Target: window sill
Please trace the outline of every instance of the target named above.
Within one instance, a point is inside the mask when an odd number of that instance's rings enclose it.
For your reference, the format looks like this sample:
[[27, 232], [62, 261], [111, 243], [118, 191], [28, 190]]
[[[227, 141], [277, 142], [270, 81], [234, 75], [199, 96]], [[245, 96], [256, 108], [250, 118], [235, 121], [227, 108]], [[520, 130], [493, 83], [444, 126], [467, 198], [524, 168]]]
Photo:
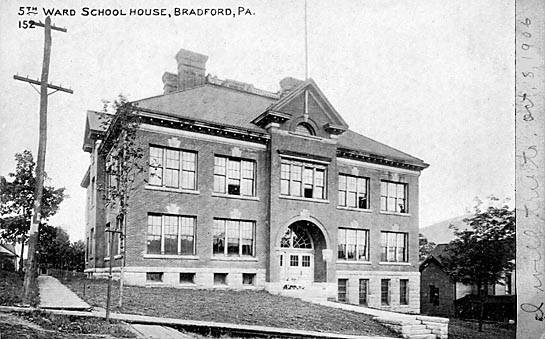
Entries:
[[314, 202], [318, 203], [329, 204], [329, 200], [320, 199], [310, 198], [299, 197], [283, 195], [279, 195], [279, 198], [282, 199], [294, 200], [310, 202]]
[[197, 195], [200, 194], [200, 191], [196, 190], [183, 189], [166, 187], [160, 186], [147, 185], [146, 184], [145, 189], [152, 190], [168, 192], [181, 193], [193, 194]]
[[216, 261], [243, 261], [256, 262], [259, 260], [255, 257], [242, 257], [234, 256], [230, 257], [224, 256], [213, 256], [211, 259], [211, 260]]
[[412, 264], [408, 262], [379, 262], [380, 265], [392, 265], [407, 266], [411, 266]]
[[255, 288], [257, 287], [253, 284], [243, 284], [242, 287], [242, 289], [251, 290], [257, 289]]
[[370, 265], [372, 264], [371, 261], [361, 261], [353, 260], [337, 259], [337, 264], [351, 264], [366, 265]]
[[218, 197], [232, 199], [246, 200], [259, 201], [259, 199], [258, 197], [248, 196], [232, 195], [228, 194], [216, 193], [212, 193], [213, 198], [214, 197]]
[[387, 211], [380, 211], [380, 214], [391, 215], [395, 215], [400, 216], [409, 217], [412, 215], [409, 213], [391, 212]]
[[199, 256], [191, 255], [178, 255], [158, 254], [144, 254], [143, 257], [145, 259], [171, 259], [192, 260], [196, 260], [200, 259]]
[[374, 211], [371, 209], [355, 208], [353, 207], [337, 206], [337, 209], [342, 210], [354, 211], [358, 212], [371, 213]]

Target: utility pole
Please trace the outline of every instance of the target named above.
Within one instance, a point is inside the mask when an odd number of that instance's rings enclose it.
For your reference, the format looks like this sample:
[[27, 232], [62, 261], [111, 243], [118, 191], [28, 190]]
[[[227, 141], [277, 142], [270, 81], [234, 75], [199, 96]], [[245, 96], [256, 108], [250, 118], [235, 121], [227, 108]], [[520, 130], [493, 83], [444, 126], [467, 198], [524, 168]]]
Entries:
[[[39, 81], [15, 75], [14, 79], [36, 85], [40, 85], [39, 141], [36, 171], [36, 184], [34, 194], [34, 205], [29, 237], [28, 252], [28, 260], [25, 273], [24, 282], [24, 289], [23, 300], [24, 304], [32, 304], [36, 302], [37, 280], [37, 258], [36, 254], [41, 216], [43, 189], [47, 135], [47, 115], [48, 95], [60, 91], [66, 92], [72, 94], [72, 90], [57, 86], [48, 83], [51, 48], [51, 29], [67, 33], [67, 29], [56, 27], [51, 25], [51, 18], [47, 16], [44, 24], [40, 22], [35, 22], [35, 26], [44, 27], [45, 32], [43, 62], [41, 78]], [[54, 89], [54, 92], [48, 94], [48, 88]]]

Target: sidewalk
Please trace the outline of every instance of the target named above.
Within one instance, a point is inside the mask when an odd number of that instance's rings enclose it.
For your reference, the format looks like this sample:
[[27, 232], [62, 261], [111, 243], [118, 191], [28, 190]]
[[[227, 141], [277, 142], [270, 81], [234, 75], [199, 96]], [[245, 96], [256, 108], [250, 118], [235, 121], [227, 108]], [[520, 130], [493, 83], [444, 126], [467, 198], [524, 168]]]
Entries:
[[61, 283], [54, 277], [42, 275], [38, 277], [38, 282], [40, 297], [40, 301], [39, 308], [48, 309], [83, 310], [90, 310], [91, 306], [82, 300], [73, 292], [67, 287]]

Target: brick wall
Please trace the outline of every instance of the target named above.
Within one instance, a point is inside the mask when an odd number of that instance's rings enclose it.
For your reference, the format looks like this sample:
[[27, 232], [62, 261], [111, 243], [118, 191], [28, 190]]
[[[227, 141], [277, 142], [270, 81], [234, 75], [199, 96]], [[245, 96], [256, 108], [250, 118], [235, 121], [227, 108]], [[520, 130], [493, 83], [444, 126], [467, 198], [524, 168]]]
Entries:
[[[315, 273], [331, 286], [335, 286], [339, 277], [346, 276], [351, 287], [356, 286], [358, 279], [368, 276], [371, 280], [371, 295], [380, 297], [380, 278], [392, 278], [392, 299], [399, 290], [399, 279], [408, 279], [411, 303], [406, 306], [393, 303], [388, 309], [399, 309], [406, 312], [418, 312], [419, 306], [416, 296], [419, 292], [418, 269], [418, 173], [336, 158], [336, 139], [297, 136], [290, 133], [289, 128], [270, 129], [271, 140], [268, 146], [226, 139], [161, 127], [144, 125], [138, 135], [138, 141], [145, 150], [143, 161], [146, 165], [149, 158], [149, 145], [170, 147], [197, 152], [197, 191], [186, 191], [153, 187], [146, 184], [147, 170], [138, 177], [129, 201], [125, 244], [126, 248], [125, 267], [128, 283], [145, 284], [145, 272], [165, 272], [165, 284], [172, 285], [180, 272], [194, 272], [201, 286], [210, 286], [214, 272], [227, 271], [237, 287], [242, 273], [257, 273], [258, 286], [279, 281], [278, 249], [280, 239], [290, 224], [298, 220], [308, 220], [317, 226], [313, 232], [323, 235], [323, 247], [316, 251]], [[327, 160], [326, 200], [320, 201], [280, 196], [280, 164], [282, 159], [279, 151], [311, 154]], [[196, 217], [196, 252], [194, 256], [151, 256], [146, 253], [147, 213], [164, 213]], [[214, 155], [234, 156], [256, 161], [256, 195], [254, 199], [219, 196], [213, 192]], [[220, 258], [212, 256], [212, 227], [214, 218], [229, 218], [255, 221], [256, 229], [255, 245], [256, 253], [254, 258]], [[370, 261], [364, 264], [337, 260], [337, 230], [341, 227], [370, 230]], [[337, 203], [338, 173], [368, 177], [370, 181], [370, 208], [365, 210], [338, 208]], [[401, 215], [380, 212], [380, 179], [407, 183], [409, 188], [408, 199], [409, 213]], [[380, 263], [380, 234], [381, 230], [409, 233], [409, 261], [405, 263]], [[103, 219], [96, 219], [96, 256], [100, 261], [107, 251], [103, 228], [107, 221], [115, 223], [115, 214], [97, 210], [96, 215]], [[331, 258], [325, 262], [320, 249], [330, 250]], [[108, 263], [97, 261], [95, 267], [105, 267]], [[104, 174], [98, 170], [97, 178], [104, 182]], [[330, 297], [336, 297], [336, 290], [331, 288]], [[119, 266], [122, 260], [118, 257], [113, 266]], [[357, 295], [352, 289], [350, 303]], [[103, 166], [104, 159], [99, 159], [99, 165]]]

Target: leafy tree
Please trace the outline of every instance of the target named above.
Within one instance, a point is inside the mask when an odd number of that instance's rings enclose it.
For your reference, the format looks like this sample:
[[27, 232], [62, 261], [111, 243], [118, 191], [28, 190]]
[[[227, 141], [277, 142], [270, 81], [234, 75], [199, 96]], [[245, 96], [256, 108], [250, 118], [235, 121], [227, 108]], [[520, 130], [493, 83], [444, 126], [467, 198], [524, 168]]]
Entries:
[[69, 270], [74, 270], [79, 272], [83, 272], [85, 268], [85, 255], [86, 245], [81, 239], [76, 242], [72, 242], [70, 246], [71, 256], [70, 255], [71, 260], [69, 266]]
[[[101, 188], [104, 192], [105, 206], [116, 212], [116, 231], [120, 231], [119, 238], [123, 252], [126, 228], [125, 223], [132, 193], [136, 188], [135, 182], [139, 174], [144, 171], [144, 164], [143, 160], [144, 150], [137, 139], [141, 122], [135, 105], [127, 101], [127, 99], [120, 94], [110, 107], [114, 113], [113, 117], [107, 115], [109, 102], [104, 102], [104, 112], [102, 116], [103, 126], [107, 129], [102, 150], [106, 158], [106, 186]], [[123, 268], [125, 257], [123, 257], [120, 285], [119, 306], [122, 306], [123, 294]], [[109, 260], [111, 266], [114, 260]], [[112, 237], [116, 234], [110, 233]]]
[[429, 242], [427, 238], [421, 233], [419, 233], [419, 260], [422, 261], [426, 259], [428, 255], [430, 255], [433, 250], [436, 246], [437, 245], [433, 242]]
[[[32, 154], [28, 149], [20, 153], [15, 153], [16, 169], [14, 173], [9, 173], [7, 178], [0, 176], [0, 239], [10, 242], [16, 241], [21, 244], [20, 267], [22, 271], [23, 263], [23, 256], [24, 248], [28, 240], [34, 202], [34, 190], [36, 185], [35, 170], [35, 163]], [[59, 205], [67, 196], [64, 192], [65, 188], [56, 188], [44, 185], [43, 192], [41, 214], [42, 219], [41, 222], [45, 222], [58, 211]]]
[[39, 237], [39, 261], [41, 267], [58, 269], [62, 270], [79, 271], [83, 271], [85, 267], [85, 243], [81, 240], [71, 243], [69, 239], [69, 235], [60, 227], [54, 227], [47, 225], [41, 225]]
[[474, 208], [474, 215], [463, 220], [472, 228], [465, 230], [461, 230], [454, 228], [456, 237], [448, 246], [446, 255], [442, 259], [451, 278], [455, 281], [477, 286], [478, 294], [480, 301], [479, 331], [482, 331], [482, 322], [484, 314], [484, 306], [486, 295], [486, 289], [489, 285], [502, 284], [505, 273], [510, 271], [514, 268], [515, 250], [515, 211], [506, 204], [499, 204], [499, 199], [491, 196], [488, 206], [484, 206], [484, 202], [479, 202]]

